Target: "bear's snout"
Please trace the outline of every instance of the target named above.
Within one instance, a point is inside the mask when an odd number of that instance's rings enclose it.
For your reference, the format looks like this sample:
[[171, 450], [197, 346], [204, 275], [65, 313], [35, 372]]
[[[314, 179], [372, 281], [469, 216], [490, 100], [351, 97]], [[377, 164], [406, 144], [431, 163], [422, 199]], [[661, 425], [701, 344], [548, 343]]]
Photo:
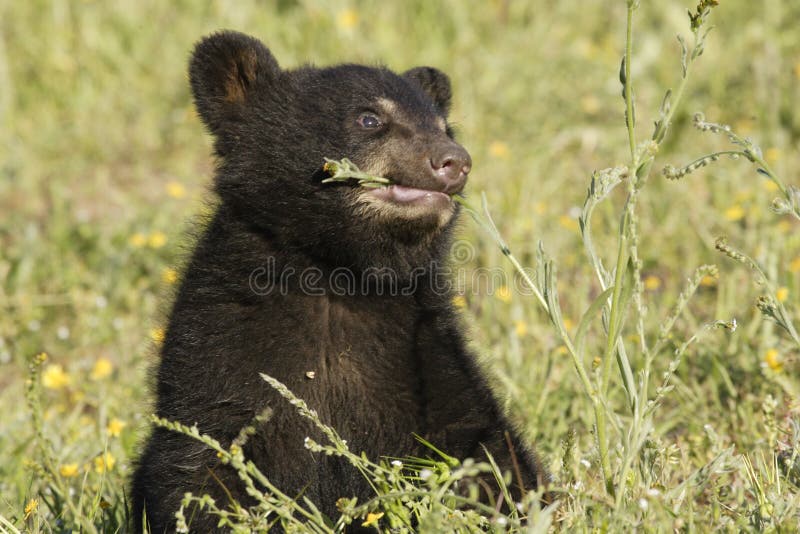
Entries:
[[471, 169], [471, 158], [468, 152], [460, 145], [454, 142], [450, 142], [436, 145], [429, 159], [429, 163], [436, 180], [440, 183], [443, 192], [449, 195], [454, 195], [462, 191], [466, 183], [468, 175]]

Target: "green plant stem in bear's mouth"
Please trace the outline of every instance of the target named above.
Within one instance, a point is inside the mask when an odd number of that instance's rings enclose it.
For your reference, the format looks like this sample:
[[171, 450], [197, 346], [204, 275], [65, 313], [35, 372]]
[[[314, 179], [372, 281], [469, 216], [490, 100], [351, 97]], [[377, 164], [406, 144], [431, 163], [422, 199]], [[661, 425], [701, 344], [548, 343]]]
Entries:
[[443, 207], [450, 203], [451, 196], [439, 191], [416, 188], [395, 184], [388, 178], [371, 175], [362, 171], [349, 159], [336, 160], [325, 158], [324, 171], [330, 173], [330, 177], [322, 180], [322, 183], [328, 183], [347, 182], [351, 180], [356, 180], [359, 187], [374, 189], [373, 197], [383, 200], [403, 205], [429, 204], [433, 207]]
[[376, 188], [385, 187], [391, 184], [391, 181], [387, 178], [375, 176], [363, 172], [353, 163], [349, 159], [345, 158], [339, 161], [327, 158], [325, 158], [325, 163], [323, 166], [323, 170], [332, 176], [321, 181], [324, 183], [329, 183], [346, 182], [353, 179], [358, 180], [358, 186], [370, 188]]

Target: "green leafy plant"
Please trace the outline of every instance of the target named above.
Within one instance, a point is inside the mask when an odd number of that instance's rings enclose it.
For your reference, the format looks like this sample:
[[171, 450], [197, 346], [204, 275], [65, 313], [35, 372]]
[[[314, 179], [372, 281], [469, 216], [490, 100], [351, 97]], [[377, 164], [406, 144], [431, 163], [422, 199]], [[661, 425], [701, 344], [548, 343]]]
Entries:
[[[397, 532], [412, 532], [415, 524], [422, 531], [440, 531], [462, 527], [469, 532], [483, 532], [487, 527], [520, 528], [524, 513], [530, 512], [540, 519], [540, 526], [552, 521], [552, 511], [539, 511], [541, 493], [532, 492], [506, 515], [478, 500], [479, 486], [475, 480], [479, 475], [492, 474], [498, 482], [507, 502], [511, 502], [504, 477], [490, 455], [488, 463], [480, 463], [470, 459], [462, 461], [449, 456], [424, 440], [419, 438], [431, 451], [431, 458], [384, 459], [377, 463], [360, 454], [353, 453], [335, 430], [321, 421], [317, 413], [279, 381], [263, 373], [261, 378], [273, 388], [303, 417], [312, 422], [328, 443], [320, 443], [307, 436], [304, 445], [308, 450], [317, 454], [341, 457], [369, 481], [376, 495], [362, 504], [354, 498], [343, 497], [336, 503], [342, 515], [334, 520], [323, 516], [314, 503], [305, 497], [297, 499], [285, 494], [243, 454], [243, 448], [250, 436], [255, 433], [255, 425], [245, 427], [229, 447], [223, 447], [217, 440], [203, 433], [195, 426], [189, 426], [152, 416], [155, 424], [198, 440], [214, 451], [221, 462], [235, 469], [256, 504], [247, 508], [236, 502], [223, 509], [209, 496], [187, 493], [176, 515], [177, 532], [188, 532], [191, 527], [191, 519], [187, 519], [186, 512], [192, 506], [219, 517], [218, 525], [234, 532], [264, 532], [278, 524], [288, 532], [336, 533], [357, 520], [366, 526], [382, 523]], [[261, 424], [269, 424], [270, 409], [255, 418]]]
[[374, 176], [363, 172], [347, 158], [340, 160], [336, 160], [325, 158], [325, 163], [322, 169], [331, 175], [330, 177], [322, 180], [322, 183], [341, 183], [356, 180], [358, 186], [370, 188], [375, 188], [387, 186], [391, 183], [389, 179], [382, 177]]

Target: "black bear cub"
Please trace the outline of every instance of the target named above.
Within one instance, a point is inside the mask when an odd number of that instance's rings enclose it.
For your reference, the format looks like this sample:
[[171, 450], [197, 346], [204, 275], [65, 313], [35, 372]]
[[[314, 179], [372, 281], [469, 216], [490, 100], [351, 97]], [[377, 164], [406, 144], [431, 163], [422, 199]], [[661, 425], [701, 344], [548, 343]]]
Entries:
[[[272, 408], [272, 418], [258, 425], [243, 452], [287, 495], [309, 497], [328, 517], [337, 517], [335, 502], [342, 497], [357, 497], [360, 503], [374, 496], [367, 479], [340, 459], [312, 453], [304, 447], [304, 437], [326, 440], [258, 375], [265, 372], [284, 383], [345, 438], [351, 450], [374, 459], [431, 455], [413, 435], [420, 435], [451, 456], [485, 458], [484, 446], [503, 469], [513, 472], [515, 495], [538, 487], [544, 474], [532, 450], [512, 430], [468, 349], [442, 277], [458, 207], [451, 197], [463, 190], [471, 165], [469, 153], [455, 141], [447, 120], [451, 96], [448, 76], [431, 67], [418, 67], [399, 75], [387, 69], [348, 64], [326, 68], [281, 69], [269, 50], [257, 39], [227, 30], [207, 37], [197, 44], [190, 62], [191, 88], [199, 115], [213, 135], [218, 162], [214, 184], [220, 202], [190, 260], [170, 316], [157, 375], [157, 416], [196, 426], [226, 446], [267, 407]], [[233, 498], [246, 505], [252, 501], [236, 474], [199, 441], [155, 427], [142, 454], [133, 481], [134, 530], [141, 531], [144, 518], [151, 532], [174, 531], [175, 513], [185, 492], [209, 493], [223, 509]], [[391, 179], [390, 187], [369, 188], [352, 183], [325, 183], [324, 158], [346, 158], [366, 172]], [[192, 532], [216, 532], [217, 518], [187, 511]]]

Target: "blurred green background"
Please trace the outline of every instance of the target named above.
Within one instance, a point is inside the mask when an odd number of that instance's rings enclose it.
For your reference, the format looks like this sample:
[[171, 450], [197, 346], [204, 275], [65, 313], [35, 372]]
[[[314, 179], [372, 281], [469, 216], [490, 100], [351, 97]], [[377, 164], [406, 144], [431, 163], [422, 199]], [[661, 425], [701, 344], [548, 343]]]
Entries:
[[[209, 138], [194, 113], [185, 68], [193, 44], [204, 34], [227, 27], [262, 38], [283, 67], [343, 62], [380, 63], [396, 70], [431, 64], [450, 74], [454, 88], [453, 123], [474, 161], [469, 188], [473, 195], [484, 190], [499, 228], [525, 265], [531, 265], [539, 239], [558, 262], [565, 314], [572, 328], [592, 298], [593, 276], [579, 239], [577, 217], [593, 170], [626, 163], [628, 152], [618, 71], [625, 41], [625, 1], [458, 0], [377, 2], [293, 0], [187, 1], [0, 1], [0, 345], [0, 512], [20, 528], [56, 530], [63, 500], [53, 496], [59, 487], [72, 488], [113, 526], [124, 518], [123, 487], [149, 414], [146, 372], [154, 357], [162, 320], [191, 240], [192, 217], [214, 207], [207, 190], [213, 170]], [[641, 234], [649, 328], [655, 332], [686, 278], [700, 263], [718, 263], [722, 276], [708, 281], [679, 330], [691, 333], [704, 321], [736, 317], [743, 326], [736, 334], [716, 336], [699, 346], [679, 372], [679, 387], [662, 409], [658, 432], [662, 448], [675, 447], [675, 466], [662, 473], [664, 487], [676, 482], [708, 459], [710, 449], [730, 445], [768, 457], [774, 449], [761, 406], [767, 397], [779, 400], [775, 421], [795, 420], [797, 353], [752, 307], [758, 292], [746, 270], [714, 251], [713, 237], [722, 234], [767, 266], [794, 312], [800, 295], [800, 224], [767, 210], [775, 191], [745, 162], [724, 161], [676, 182], [667, 182], [655, 171], [641, 199]], [[710, 150], [726, 148], [726, 139], [693, 130], [690, 119], [695, 110], [758, 140], [771, 164], [787, 183], [800, 184], [800, 0], [724, 0], [712, 15], [713, 30], [657, 164], [685, 164]], [[557, 476], [563, 475], [562, 445], [569, 435], [577, 436], [575, 458], [592, 458], [591, 415], [561, 344], [534, 300], [514, 294], [468, 294], [460, 301], [478, 349], [498, 376], [497, 388]], [[665, 90], [680, 79], [678, 33], [689, 36], [686, 12], [696, 1], [644, 1], [636, 14], [633, 65], [639, 140], [648, 138]], [[42, 369], [44, 436], [51, 441], [56, 463], [48, 466], [34, 447], [34, 424], [23, 397], [29, 360], [43, 351], [49, 355]], [[624, 196], [615, 195], [597, 214], [597, 247], [608, 260], [615, 254], [617, 217]], [[477, 250], [465, 268], [507, 266], [496, 247], [466, 219], [460, 232]], [[743, 515], [755, 501], [742, 474], [724, 481], [736, 495], [704, 502], [725, 502], [715, 517]], [[588, 493], [600, 487], [595, 467], [582, 474]], [[710, 444], [703, 425], [713, 423], [719, 444]], [[25, 520], [25, 507], [38, 499]]]

